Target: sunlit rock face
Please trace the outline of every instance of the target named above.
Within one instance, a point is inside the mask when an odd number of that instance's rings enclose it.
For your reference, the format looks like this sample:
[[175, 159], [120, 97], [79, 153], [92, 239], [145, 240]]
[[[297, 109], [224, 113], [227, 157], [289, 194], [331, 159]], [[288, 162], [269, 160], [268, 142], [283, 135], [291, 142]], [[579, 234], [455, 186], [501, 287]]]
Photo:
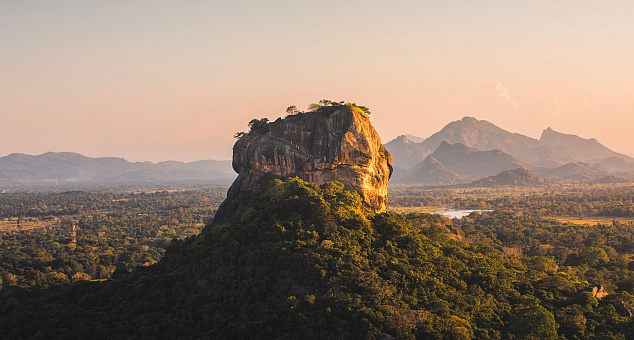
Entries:
[[236, 199], [241, 192], [251, 189], [264, 174], [270, 173], [282, 177], [296, 177], [319, 185], [331, 181], [343, 182], [345, 190], [356, 190], [361, 196], [366, 206], [376, 212], [384, 211], [387, 204], [387, 184], [392, 172], [392, 156], [382, 145], [379, 135], [363, 112], [352, 106], [344, 105], [330, 108], [329, 112], [304, 113], [277, 120], [269, 124], [268, 131], [247, 134], [238, 140], [233, 147], [233, 168], [239, 175], [228, 191], [227, 198], [218, 211], [215, 217], [215, 222], [224, 220], [238, 209]]

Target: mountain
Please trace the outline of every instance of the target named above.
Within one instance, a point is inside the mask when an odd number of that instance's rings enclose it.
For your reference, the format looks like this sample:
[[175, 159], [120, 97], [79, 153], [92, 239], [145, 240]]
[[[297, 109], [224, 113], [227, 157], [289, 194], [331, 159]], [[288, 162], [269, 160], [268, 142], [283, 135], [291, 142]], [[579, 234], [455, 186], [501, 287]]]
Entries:
[[577, 136], [560, 133], [549, 128], [545, 130], [539, 140], [516, 133], [508, 132], [485, 120], [478, 120], [472, 117], [465, 117], [460, 120], [448, 123], [441, 131], [437, 132], [422, 142], [416, 143], [405, 136], [400, 136], [386, 144], [386, 148], [394, 155], [394, 166], [410, 168], [430, 154], [443, 142], [454, 144], [459, 143], [472, 148], [484, 151], [499, 150], [531, 164], [533, 166], [555, 168], [568, 163], [579, 162], [600, 163], [615, 171], [634, 171], [634, 158], [613, 151], [599, 143], [596, 139], [585, 139]]
[[392, 181], [399, 184], [424, 184], [447, 185], [468, 182], [471, 176], [459, 175], [447, 169], [443, 165], [430, 155], [425, 160], [414, 167], [406, 170], [401, 173], [394, 172], [396, 173]]
[[413, 134], [405, 134], [404, 136], [411, 141], [415, 143], [420, 143], [424, 141], [425, 139], [425, 138], [412, 135]]
[[505, 171], [497, 175], [484, 178], [473, 182], [468, 186], [475, 187], [491, 187], [504, 186], [527, 187], [535, 187], [548, 185], [550, 181], [546, 180], [535, 175], [535, 174], [524, 168]]
[[608, 171], [593, 166], [587, 163], [582, 162], [566, 163], [558, 168], [536, 168], [532, 170], [536, 175], [553, 181], [576, 182], [589, 182], [597, 180], [608, 175]]
[[483, 151], [468, 147], [461, 143], [453, 144], [443, 141], [433, 153], [426, 157], [424, 161], [409, 169], [397, 172], [393, 180], [394, 183], [405, 184], [440, 184], [438, 185], [465, 183], [483, 177], [496, 175], [504, 171], [528, 167], [528, 164], [499, 150]]
[[405, 168], [409, 168], [419, 163], [426, 158], [426, 154], [421, 145], [412, 141], [405, 135], [401, 135], [384, 145], [387, 150], [392, 154], [393, 160], [396, 163], [396, 159], [399, 163], [394, 165], [400, 166]]
[[232, 170], [230, 161], [217, 161], [209, 160], [187, 163], [171, 161], [154, 164], [150, 162], [130, 162], [122, 158], [109, 157], [99, 158], [92, 158], [76, 153], [64, 152], [58, 153], [51, 152], [40, 155], [12, 154], [0, 158], [0, 185], [7, 186], [37, 186], [99, 184], [142, 183], [180, 181], [197, 181], [226, 182], [235, 177]]
[[629, 162], [627, 158], [615, 157], [610, 157], [600, 160], [595, 164], [603, 166], [616, 171], [634, 172], [634, 162]]
[[634, 159], [630, 157], [613, 151], [598, 142], [595, 138], [585, 139], [575, 135], [561, 133], [557, 132], [550, 128], [548, 128], [542, 132], [540, 140], [543, 144], [557, 149], [564, 148], [570, 152], [573, 152], [576, 160], [583, 161], [596, 161], [611, 158], [621, 159], [629, 163], [633, 163]]
[[439, 162], [448, 170], [460, 175], [484, 177], [498, 174], [503, 171], [527, 167], [527, 164], [508, 154], [499, 150], [483, 151], [468, 147], [461, 143], [453, 144], [446, 142], [442, 142], [431, 156]]
[[449, 123], [440, 131], [432, 135], [419, 145], [424, 152], [432, 153], [443, 142], [448, 142], [452, 144], [460, 143], [468, 147], [484, 151], [493, 150], [499, 150], [514, 156], [518, 157], [527, 150], [538, 148], [542, 146], [538, 140], [516, 133], [508, 132], [485, 120], [478, 120], [472, 117], [464, 117], [463, 119]]

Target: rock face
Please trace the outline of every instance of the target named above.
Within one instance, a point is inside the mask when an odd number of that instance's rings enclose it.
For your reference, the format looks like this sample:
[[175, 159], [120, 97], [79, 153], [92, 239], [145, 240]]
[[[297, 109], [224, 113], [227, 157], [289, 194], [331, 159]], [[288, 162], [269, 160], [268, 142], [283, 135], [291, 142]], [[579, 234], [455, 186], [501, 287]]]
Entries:
[[387, 203], [387, 184], [392, 172], [392, 156], [382, 145], [378, 134], [362, 111], [351, 105], [342, 105], [315, 112], [293, 115], [284, 119], [280, 118], [264, 127], [260, 126], [257, 132], [253, 131], [241, 137], [233, 147], [233, 168], [239, 175], [228, 191], [227, 197], [214, 217], [214, 223], [222, 222], [239, 209], [237, 198], [240, 193], [250, 189], [267, 173], [282, 177], [296, 177], [319, 185], [331, 181], [343, 182], [345, 190], [356, 190], [361, 196], [366, 206], [376, 212], [385, 210]]

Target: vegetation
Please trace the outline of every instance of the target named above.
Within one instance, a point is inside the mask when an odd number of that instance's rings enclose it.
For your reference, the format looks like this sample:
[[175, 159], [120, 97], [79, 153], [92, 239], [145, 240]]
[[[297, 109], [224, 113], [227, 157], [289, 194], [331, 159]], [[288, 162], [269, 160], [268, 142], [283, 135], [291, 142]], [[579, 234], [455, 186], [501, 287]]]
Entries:
[[524, 190], [504, 189], [500, 190], [486, 189], [430, 189], [411, 187], [390, 188], [390, 205], [397, 206], [451, 206], [455, 208], [470, 209], [492, 209], [534, 216], [595, 216], [634, 217], [634, 186], [628, 185], [621, 186], [615, 185], [578, 186], [568, 187], [553, 185], [546, 189], [532, 189]]
[[329, 116], [336, 111], [340, 107], [346, 106], [354, 110], [360, 114], [364, 117], [368, 119], [371, 113], [367, 107], [358, 105], [354, 103], [347, 102], [341, 101], [337, 102], [332, 100], [322, 99], [317, 104], [313, 103], [309, 104], [308, 109], [309, 112], [316, 112], [324, 115]]
[[[341, 183], [333, 182], [318, 186], [295, 179], [269, 179], [241, 199], [242, 209], [224, 223], [208, 224], [199, 235], [172, 243], [160, 263], [130, 271], [105, 282], [79, 282], [43, 290], [3, 292], [3, 299], [15, 297], [27, 308], [0, 319], [5, 338], [95, 337], [176, 338], [376, 338], [386, 334], [401, 339], [625, 339], [634, 338], [634, 329], [626, 308], [634, 302], [634, 271], [630, 271], [634, 226], [616, 223], [609, 225], [577, 226], [535, 216], [518, 216], [512, 212], [498, 211], [453, 221], [438, 215], [422, 214], [366, 213], [356, 192], [344, 191]], [[627, 189], [617, 195], [627, 196]]]
[[[199, 233], [207, 219], [219, 205], [224, 197], [225, 188], [209, 188], [211, 189], [170, 192], [164, 191], [146, 193], [80, 192], [0, 195], [0, 217], [4, 219], [5, 225], [14, 224], [13, 229], [0, 231], [0, 284], [6, 288], [44, 286], [72, 281], [110, 278], [116, 270], [128, 271], [138, 266], [155, 264], [164, 253], [166, 248], [173, 239], [181, 239]], [[77, 228], [77, 243], [73, 245], [70, 233], [74, 222]], [[17, 223], [29, 220], [36, 228], [25, 229]]]
[[[368, 119], [371, 113], [367, 107], [348, 102], [340, 101], [338, 102], [325, 99], [319, 101], [319, 103], [310, 103], [306, 111], [299, 111], [295, 105], [289, 106], [286, 110], [287, 114], [285, 118], [290, 119], [295, 119], [300, 118], [307, 113], [312, 112], [328, 117], [334, 113], [339, 108], [346, 106]], [[248, 135], [263, 135], [269, 131], [269, 121], [266, 117], [261, 119], [252, 119], [248, 125], [250, 129], [249, 132], [237, 132], [234, 136], [234, 138], [239, 139]]]
[[242, 132], [237, 132], [234, 136], [234, 138], [239, 139], [246, 135], [262, 135], [266, 134], [269, 130], [269, 120], [266, 118], [259, 119], [252, 119], [248, 124], [250, 129], [248, 133]]

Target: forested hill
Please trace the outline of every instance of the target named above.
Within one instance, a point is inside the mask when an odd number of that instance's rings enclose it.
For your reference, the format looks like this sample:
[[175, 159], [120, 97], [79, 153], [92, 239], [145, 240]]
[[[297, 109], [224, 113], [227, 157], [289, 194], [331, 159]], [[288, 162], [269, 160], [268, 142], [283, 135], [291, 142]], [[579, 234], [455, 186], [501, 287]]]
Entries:
[[[392, 213], [373, 214], [363, 209], [360, 196], [355, 191], [344, 191], [341, 183], [329, 182], [319, 186], [296, 179], [270, 179], [241, 197], [243, 206], [224, 223], [206, 227], [199, 235], [173, 244], [159, 263], [130, 272], [116, 271], [113, 280], [102, 282], [82, 282], [41, 291], [26, 292], [18, 290], [4, 293], [4, 300], [15, 297], [23, 307], [0, 318], [3, 338], [155, 338], [320, 339], [325, 338], [476, 339], [574, 339], [583, 337], [625, 339], [634, 335], [629, 317], [620, 316], [614, 306], [616, 302], [629, 304], [627, 289], [632, 285], [617, 286], [617, 282], [627, 282], [628, 267], [625, 254], [632, 247], [617, 247], [612, 241], [625, 242], [632, 226], [619, 228], [627, 233], [601, 239], [616, 248], [608, 255], [595, 244], [574, 243], [580, 255], [563, 258], [558, 269], [548, 250], [562, 251], [576, 230], [547, 220], [516, 219], [510, 213], [471, 218], [462, 226], [438, 215], [418, 214], [403, 216]], [[600, 300], [586, 290], [603, 279], [611, 295]], [[560, 239], [552, 235], [566, 235], [553, 247], [535, 247], [540, 241], [544, 244]], [[612, 266], [620, 269], [611, 276], [603, 273]], [[499, 240], [511, 242], [507, 249]]]

